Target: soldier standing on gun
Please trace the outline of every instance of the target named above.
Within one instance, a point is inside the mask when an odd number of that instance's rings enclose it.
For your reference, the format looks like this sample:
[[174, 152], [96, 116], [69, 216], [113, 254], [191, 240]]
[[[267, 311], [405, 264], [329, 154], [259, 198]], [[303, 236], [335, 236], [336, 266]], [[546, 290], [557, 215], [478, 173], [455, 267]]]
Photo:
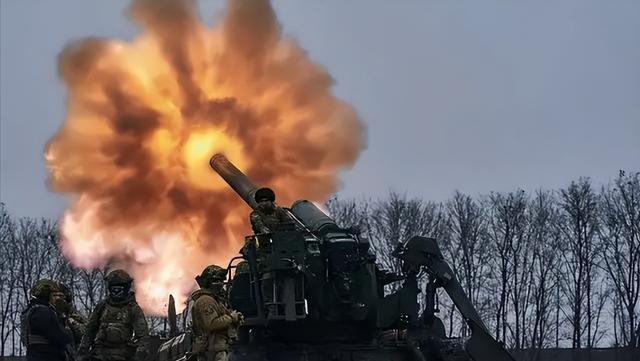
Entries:
[[61, 320], [52, 304], [57, 302], [54, 294], [60, 291], [56, 282], [48, 279], [41, 279], [35, 282], [30, 292], [32, 297], [27, 307], [21, 314], [21, 340], [27, 349], [27, 361], [66, 361], [73, 360], [73, 354], [71, 350], [72, 336]]
[[275, 204], [275, 193], [269, 188], [261, 188], [256, 191], [254, 196], [257, 206], [250, 214], [250, 220], [254, 234], [256, 234], [256, 254], [259, 272], [263, 272], [265, 265], [264, 259], [270, 251], [270, 240], [268, 235], [278, 229], [281, 224], [291, 224], [291, 219], [285, 210]]
[[191, 295], [192, 304], [192, 322], [194, 337], [193, 352], [198, 356], [197, 361], [227, 361], [230, 343], [237, 333], [237, 328], [243, 321], [243, 316], [239, 313], [228, 308], [224, 293], [223, 284], [227, 274], [227, 270], [215, 265], [205, 267], [201, 275], [197, 276], [196, 280], [200, 288]]
[[277, 229], [278, 225], [282, 223], [289, 223], [291, 220], [285, 211], [275, 204], [275, 193], [269, 188], [261, 188], [256, 191], [254, 198], [257, 204], [256, 209], [250, 213], [250, 221], [255, 234], [263, 234], [270, 233]]
[[62, 283], [58, 283], [59, 293], [56, 293], [56, 301], [54, 305], [57, 311], [63, 318], [67, 327], [70, 329], [73, 339], [74, 348], [77, 349], [86, 330], [87, 321], [76, 309], [73, 304], [73, 295], [70, 288], [66, 285]]
[[145, 359], [147, 354], [146, 344], [149, 333], [147, 322], [141, 309], [137, 303], [134, 294], [131, 290], [133, 280], [125, 270], [116, 270], [109, 273], [105, 278], [107, 285], [108, 295], [106, 300], [100, 302], [89, 318], [85, 333], [78, 351], [80, 361], [94, 360], [107, 361], [141, 361]]

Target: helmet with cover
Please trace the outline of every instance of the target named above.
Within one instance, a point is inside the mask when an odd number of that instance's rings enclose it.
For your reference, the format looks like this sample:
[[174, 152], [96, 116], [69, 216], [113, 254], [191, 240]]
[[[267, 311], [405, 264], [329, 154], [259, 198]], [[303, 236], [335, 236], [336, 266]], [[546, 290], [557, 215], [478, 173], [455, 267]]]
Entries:
[[45, 300], [49, 300], [52, 294], [60, 291], [58, 285], [55, 281], [48, 279], [38, 279], [33, 285], [30, 291], [32, 297], [39, 299]]
[[127, 272], [121, 269], [116, 270], [112, 271], [104, 278], [107, 284], [107, 288], [109, 296], [112, 300], [117, 301], [122, 301], [126, 299], [130, 292], [133, 279]]
[[222, 283], [226, 279], [227, 273], [226, 269], [216, 265], [210, 265], [205, 268], [202, 273], [195, 278], [197, 282], [200, 287], [206, 288], [210, 287], [213, 283]]
[[127, 272], [121, 269], [119, 269], [109, 272], [105, 278], [106, 283], [107, 281], [107, 286], [122, 285], [132, 284], [133, 279]]

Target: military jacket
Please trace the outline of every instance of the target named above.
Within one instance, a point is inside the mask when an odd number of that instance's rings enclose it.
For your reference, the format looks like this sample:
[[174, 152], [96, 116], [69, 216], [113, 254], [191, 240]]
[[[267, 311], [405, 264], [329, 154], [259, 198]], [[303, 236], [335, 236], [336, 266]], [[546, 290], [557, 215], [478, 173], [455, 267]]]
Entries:
[[194, 292], [191, 297], [193, 303], [191, 311], [192, 317], [192, 325], [194, 336], [194, 342], [193, 351], [196, 353], [202, 353], [208, 351], [217, 352], [229, 349], [229, 329], [234, 326], [234, 320], [229, 309], [225, 305], [223, 301], [211, 291], [206, 289], [201, 289]]
[[264, 210], [258, 209], [251, 212], [250, 217], [250, 221], [252, 225], [253, 230], [256, 234], [263, 233], [268, 233], [272, 232], [276, 229], [279, 224], [284, 223], [291, 222], [286, 212], [280, 207], [276, 207], [273, 212], [265, 212]]
[[82, 338], [86, 331], [86, 326], [87, 322], [86, 318], [81, 315], [77, 310], [73, 309], [67, 314], [67, 324], [73, 335], [75, 347], [78, 347], [80, 343]]
[[149, 334], [148, 326], [142, 310], [131, 295], [128, 299], [122, 302], [113, 302], [108, 299], [100, 303], [92, 313], [86, 326], [86, 332], [82, 340], [79, 350], [79, 355], [87, 355], [90, 349], [93, 357], [104, 360], [128, 360], [134, 358], [141, 361], [147, 355], [146, 344]]
[[21, 340], [26, 347], [28, 359], [33, 360], [65, 360], [65, 353], [71, 345], [72, 341], [71, 335], [59, 318], [54, 308], [46, 302], [37, 299], [31, 301], [28, 307], [21, 315]]

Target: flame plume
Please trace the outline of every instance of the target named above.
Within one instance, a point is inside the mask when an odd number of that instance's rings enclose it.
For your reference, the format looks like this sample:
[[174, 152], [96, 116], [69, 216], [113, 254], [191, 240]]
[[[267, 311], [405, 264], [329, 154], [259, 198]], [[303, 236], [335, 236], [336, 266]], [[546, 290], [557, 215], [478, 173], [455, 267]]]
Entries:
[[75, 266], [90, 268], [109, 266], [126, 268], [134, 276], [138, 300], [147, 314], [164, 314], [167, 296], [172, 292], [180, 305], [194, 285], [193, 277], [209, 264], [226, 265], [230, 256], [235, 255], [249, 229], [247, 217], [249, 209], [208, 166], [208, 159], [213, 153], [222, 152], [258, 183], [273, 187], [283, 205], [301, 197], [321, 202], [338, 189], [338, 172], [353, 165], [364, 146], [364, 128], [353, 108], [331, 94], [332, 79], [325, 69], [311, 61], [295, 41], [284, 37], [269, 1], [229, 0], [223, 18], [212, 29], [202, 25], [193, 0], [133, 0], [128, 13], [142, 29], [141, 34], [131, 42], [89, 37], [69, 45], [59, 55], [59, 73], [68, 90], [67, 118], [47, 146], [45, 157], [50, 172], [49, 183], [53, 191], [71, 195], [72, 201], [61, 222], [62, 251]]

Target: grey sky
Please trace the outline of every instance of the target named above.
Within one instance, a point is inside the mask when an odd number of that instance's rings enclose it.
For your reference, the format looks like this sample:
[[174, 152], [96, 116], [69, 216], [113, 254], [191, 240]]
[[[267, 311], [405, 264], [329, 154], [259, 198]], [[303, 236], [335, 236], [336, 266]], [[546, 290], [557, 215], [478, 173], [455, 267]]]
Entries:
[[[565, 1], [354, 1], [311, 1], [289, 0], [274, 3], [285, 32], [297, 38], [314, 60], [326, 66], [337, 80], [335, 92], [355, 106], [368, 127], [368, 147], [355, 167], [344, 173], [342, 197], [385, 194], [390, 188], [434, 200], [447, 199], [456, 189], [473, 194], [516, 189], [558, 188], [581, 176], [589, 176], [599, 184], [615, 176], [620, 168], [640, 171], [640, 0]], [[56, 55], [69, 40], [87, 36], [133, 37], [138, 29], [121, 14], [129, 1], [71, 1], [1, 0], [0, 198], [17, 215], [58, 217], [64, 208], [64, 200], [45, 189], [46, 171], [42, 155], [44, 145], [65, 117], [64, 90], [56, 76]], [[209, 19], [222, 8], [222, 1], [207, 1], [202, 4], [204, 18]]]

